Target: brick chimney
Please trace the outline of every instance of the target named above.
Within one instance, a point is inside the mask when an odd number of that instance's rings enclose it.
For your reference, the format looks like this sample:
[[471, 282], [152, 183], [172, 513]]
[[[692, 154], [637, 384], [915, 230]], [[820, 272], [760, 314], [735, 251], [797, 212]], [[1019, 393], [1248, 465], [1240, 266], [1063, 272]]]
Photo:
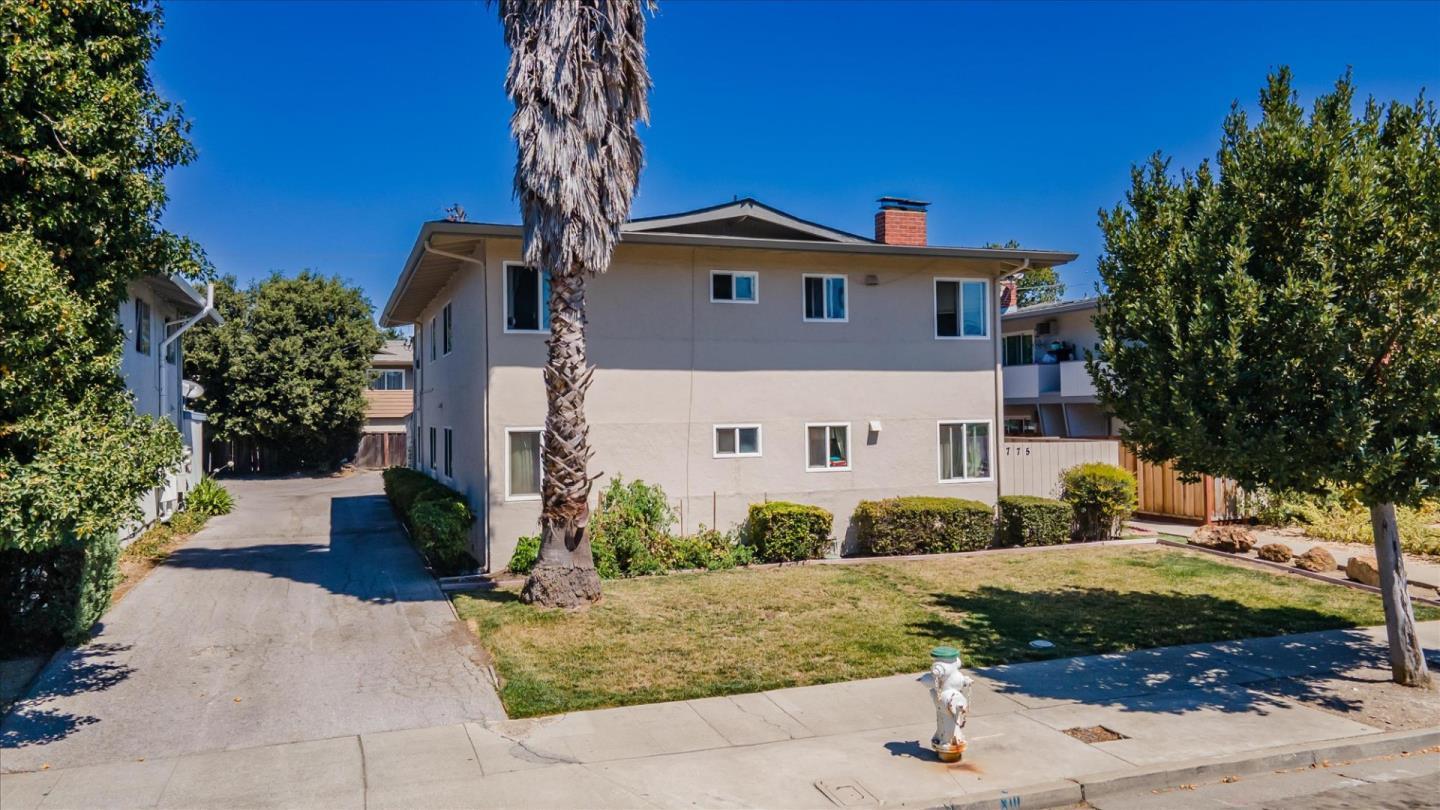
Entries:
[[1002, 312], [1008, 312], [1016, 308], [1018, 301], [1018, 283], [1014, 277], [1010, 277], [1002, 280], [1000, 283], [1000, 305]]
[[875, 240], [883, 244], [894, 245], [923, 246], [927, 244], [926, 225], [926, 209], [930, 203], [921, 201], [894, 197], [883, 197], [878, 200], [881, 206], [875, 217]]

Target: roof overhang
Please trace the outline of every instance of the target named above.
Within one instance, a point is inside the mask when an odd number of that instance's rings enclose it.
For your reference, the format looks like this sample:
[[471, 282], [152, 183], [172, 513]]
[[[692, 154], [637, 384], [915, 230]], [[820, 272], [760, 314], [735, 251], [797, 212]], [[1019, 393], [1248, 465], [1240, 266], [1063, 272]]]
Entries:
[[[817, 253], [977, 260], [997, 262], [997, 272], [1012, 273], [1028, 260], [1032, 266], [1059, 266], [1074, 260], [1078, 254], [1063, 251], [987, 248], [891, 245], [868, 241], [836, 242], [669, 233], [622, 230], [621, 242], [625, 245], [666, 245], [741, 250], [785, 251]], [[381, 315], [380, 325], [390, 327], [413, 323], [427, 304], [444, 286], [465, 261], [454, 256], [470, 256], [485, 239], [523, 239], [523, 227], [516, 225], [438, 221], [431, 221], [424, 224]]]
[[1031, 317], [1046, 317], [1054, 315], [1090, 310], [1098, 308], [1098, 297], [1089, 297], [1076, 300], [1034, 305], [1012, 310], [1002, 315], [1002, 321], [1016, 320]]
[[[206, 298], [185, 279], [177, 275], [153, 275], [145, 277], [145, 282], [158, 299], [175, 307], [180, 314], [191, 318], [204, 310], [206, 305]], [[224, 324], [224, 319], [217, 310], [211, 309], [206, 315], [204, 321], [217, 325]]]

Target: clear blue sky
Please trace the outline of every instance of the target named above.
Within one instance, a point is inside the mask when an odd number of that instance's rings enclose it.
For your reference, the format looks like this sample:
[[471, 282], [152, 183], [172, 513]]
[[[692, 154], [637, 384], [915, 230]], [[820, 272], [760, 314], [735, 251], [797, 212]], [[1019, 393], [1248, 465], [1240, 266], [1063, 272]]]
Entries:
[[[1073, 296], [1093, 288], [1100, 242], [1095, 213], [1121, 199], [1131, 165], [1160, 149], [1187, 167], [1212, 154], [1232, 99], [1252, 108], [1267, 71], [1288, 63], [1307, 103], [1352, 65], [1361, 94], [1412, 101], [1422, 88], [1440, 93], [1440, 4], [1042, 3], [702, 2], [671, 0], [649, 24], [652, 124], [642, 131], [648, 157], [634, 214], [652, 215], [752, 196], [802, 217], [869, 234], [877, 195], [901, 194], [933, 201], [929, 223], [931, 244], [974, 245], [1017, 238], [1023, 246], [1076, 251], [1081, 257], [1062, 271]], [[476, 221], [519, 222], [511, 187], [513, 159], [503, 78], [507, 55], [493, 9], [477, 2], [397, 3], [172, 2], [154, 72], [160, 89], [192, 117], [199, 160], [171, 175], [167, 226], [199, 239], [221, 271], [245, 278], [311, 268], [355, 281], [382, 307], [421, 224], [458, 200]]]

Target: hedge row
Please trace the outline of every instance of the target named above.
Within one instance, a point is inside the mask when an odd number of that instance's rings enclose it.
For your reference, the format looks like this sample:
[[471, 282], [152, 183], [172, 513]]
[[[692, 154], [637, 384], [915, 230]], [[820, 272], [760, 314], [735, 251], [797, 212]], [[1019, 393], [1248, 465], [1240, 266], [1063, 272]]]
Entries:
[[861, 501], [853, 514], [860, 547], [865, 554], [878, 556], [944, 553], [977, 550], [990, 547], [994, 536], [993, 511], [991, 507], [978, 501], [955, 498], [933, 497], [903, 497], [876, 501]]
[[90, 629], [107, 609], [118, 577], [117, 562], [120, 551], [118, 537], [112, 533], [85, 541], [71, 540], [44, 551], [0, 550], [0, 655], [31, 654], [47, 650], [60, 643], [77, 644], [88, 637]]
[[443, 575], [472, 572], [477, 563], [469, 552], [468, 532], [476, 519], [463, 495], [418, 471], [402, 467], [389, 467], [383, 473], [384, 491], [409, 531], [411, 538], [436, 571]]
[[1004, 496], [999, 499], [999, 528], [997, 545], [1004, 547], [1054, 545], [1069, 542], [1073, 521], [1073, 507], [1067, 502], [1032, 496]]

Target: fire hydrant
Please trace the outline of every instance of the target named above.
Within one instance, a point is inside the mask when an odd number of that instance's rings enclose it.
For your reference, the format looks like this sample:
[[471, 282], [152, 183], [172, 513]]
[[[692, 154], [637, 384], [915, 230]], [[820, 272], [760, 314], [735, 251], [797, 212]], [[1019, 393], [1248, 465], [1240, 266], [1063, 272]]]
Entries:
[[932, 746], [942, 762], [959, 762], [966, 748], [963, 729], [966, 723], [970, 689], [974, 681], [962, 672], [959, 649], [942, 645], [931, 650], [932, 658], [930, 692], [936, 708], [937, 729], [932, 739]]

